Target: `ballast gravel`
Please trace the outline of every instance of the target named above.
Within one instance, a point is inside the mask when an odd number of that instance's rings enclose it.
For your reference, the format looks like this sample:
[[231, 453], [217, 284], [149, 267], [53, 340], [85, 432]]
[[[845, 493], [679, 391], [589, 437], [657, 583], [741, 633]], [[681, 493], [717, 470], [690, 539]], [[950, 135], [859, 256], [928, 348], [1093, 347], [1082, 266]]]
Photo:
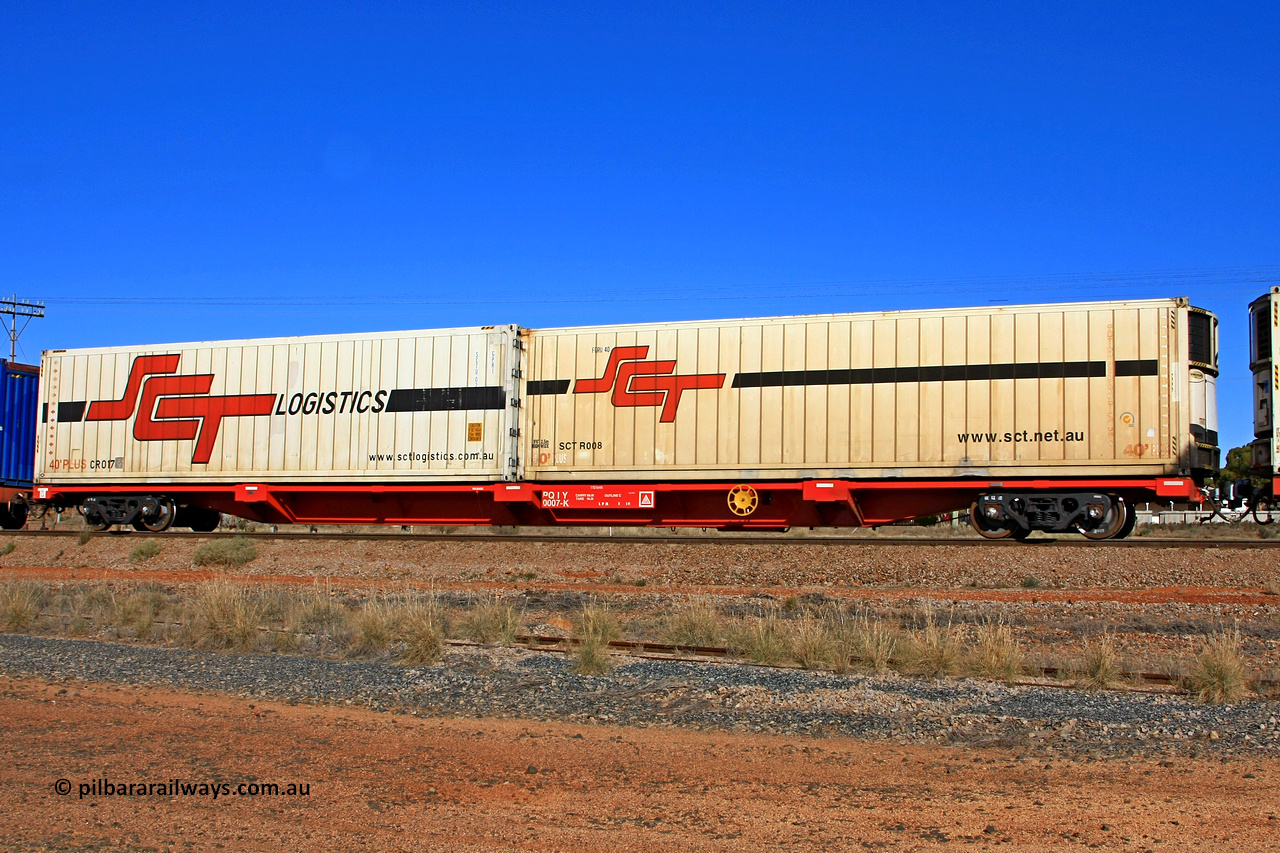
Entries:
[[915, 679], [892, 674], [880, 676], [846, 675], [715, 662], [615, 658], [617, 665], [604, 676], [574, 674], [571, 661], [562, 655], [509, 648], [454, 648], [437, 665], [406, 667], [390, 662], [354, 662], [290, 656], [217, 653], [0, 634], [0, 671], [7, 675], [227, 693], [297, 703], [344, 704], [418, 716], [493, 717], [820, 736], [840, 735], [910, 744], [930, 743], [1001, 747], [1075, 757], [1280, 754], [1280, 703], [1256, 699], [1226, 706], [1207, 706], [1181, 695], [1080, 691], [1038, 686], [1009, 686], [972, 679]]

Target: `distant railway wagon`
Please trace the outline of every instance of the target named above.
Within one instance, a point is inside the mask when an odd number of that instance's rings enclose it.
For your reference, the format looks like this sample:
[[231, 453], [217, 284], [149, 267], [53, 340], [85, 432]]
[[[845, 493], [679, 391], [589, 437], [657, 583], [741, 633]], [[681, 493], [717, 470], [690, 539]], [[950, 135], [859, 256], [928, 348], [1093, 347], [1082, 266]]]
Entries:
[[1021, 537], [1033, 530], [1075, 530], [1099, 540], [1129, 533], [1137, 500], [1199, 501], [1198, 482], [1218, 468], [1216, 406], [1217, 320], [1183, 299], [889, 312], [531, 330], [514, 326], [45, 352], [34, 500], [47, 506], [78, 507], [90, 524], [210, 529], [221, 512], [268, 522], [521, 525], [592, 524], [768, 529], [882, 524], [966, 508], [976, 529], [989, 538]]
[[1259, 298], [1249, 305], [1250, 351], [1250, 368], [1253, 378], [1254, 422], [1255, 439], [1251, 445], [1252, 465], [1255, 471], [1271, 480], [1274, 488], [1275, 477], [1280, 476], [1280, 431], [1276, 424], [1277, 401], [1280, 401], [1280, 287], [1273, 287], [1270, 293]]

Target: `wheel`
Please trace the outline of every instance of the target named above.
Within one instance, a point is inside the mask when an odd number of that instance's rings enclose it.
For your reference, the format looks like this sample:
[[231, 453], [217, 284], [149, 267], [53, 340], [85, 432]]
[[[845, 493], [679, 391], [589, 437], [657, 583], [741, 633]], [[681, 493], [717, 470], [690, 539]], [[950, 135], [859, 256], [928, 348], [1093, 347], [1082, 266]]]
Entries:
[[135, 528], [152, 532], [162, 532], [172, 526], [176, 513], [176, 506], [172, 499], [165, 498], [159, 502], [157, 510], [153, 516], [140, 516], [134, 523]]
[[1137, 516], [1136, 510], [1126, 504], [1126, 520], [1115, 536], [1116, 539], [1122, 539], [1128, 537], [1136, 526]]
[[211, 532], [217, 529], [223, 516], [218, 511], [197, 506], [186, 505], [180, 508], [177, 523], [181, 526], [185, 526], [195, 532]]
[[7, 510], [0, 510], [0, 527], [7, 530], [18, 530], [25, 526], [28, 515], [28, 507], [24, 504], [10, 504]]
[[1133, 525], [1136, 515], [1130, 507], [1120, 497], [1112, 496], [1112, 506], [1097, 527], [1090, 529], [1077, 525], [1077, 531], [1087, 538], [1093, 540], [1103, 540], [1122, 537], [1132, 530]]
[[1017, 534], [1022, 533], [1022, 529], [1017, 523], [1009, 527], [1002, 527], [993, 525], [984, 518], [978, 511], [978, 504], [976, 500], [970, 507], [969, 516], [971, 526], [979, 535], [986, 539], [995, 540], [1010, 538], [1024, 538], [1031, 531], [1026, 531], [1021, 537]]
[[111, 525], [96, 509], [90, 513], [86, 513], [83, 505], [76, 507], [76, 511], [81, 515], [85, 522], [87, 529], [92, 531], [99, 532], [107, 530]]

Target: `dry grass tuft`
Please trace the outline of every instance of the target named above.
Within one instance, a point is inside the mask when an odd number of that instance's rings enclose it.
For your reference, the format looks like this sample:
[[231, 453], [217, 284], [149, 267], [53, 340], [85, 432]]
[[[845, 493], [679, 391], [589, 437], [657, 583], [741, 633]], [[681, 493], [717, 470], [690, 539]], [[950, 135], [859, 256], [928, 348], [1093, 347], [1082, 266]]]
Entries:
[[597, 675], [607, 673], [612, 668], [612, 661], [607, 649], [608, 643], [597, 636], [583, 636], [579, 641], [575, 655], [573, 671], [580, 674], [589, 675]]
[[761, 617], [751, 617], [741, 620], [733, 634], [730, 645], [746, 657], [756, 663], [770, 665], [781, 663], [787, 660], [789, 648], [785, 627], [773, 611]]
[[681, 603], [668, 617], [663, 633], [665, 641], [678, 647], [713, 647], [723, 641], [725, 631], [718, 612], [708, 600], [701, 598], [692, 598]]
[[239, 536], [229, 539], [218, 539], [205, 543], [197, 548], [193, 557], [194, 564], [200, 566], [214, 566], [231, 569], [241, 567], [257, 558], [256, 548], [250, 541]]
[[909, 633], [903, 649], [904, 666], [907, 670], [914, 673], [931, 676], [948, 676], [956, 674], [959, 670], [962, 654], [962, 646], [950, 622], [944, 628], [937, 625], [931, 605], [926, 607], [924, 628]]
[[168, 603], [168, 599], [163, 593], [154, 590], [138, 589], [132, 593], [118, 606], [115, 620], [120, 627], [133, 629], [136, 637], [147, 638], [150, 634], [157, 618]]
[[854, 620], [851, 650], [851, 657], [858, 663], [874, 672], [881, 673], [889, 669], [897, 652], [901, 637], [901, 632], [897, 626], [889, 624], [878, 618], [874, 619], [864, 612]]
[[433, 596], [427, 599], [399, 605], [395, 611], [396, 636], [403, 645], [399, 657], [401, 662], [410, 665], [419, 665], [437, 662], [442, 656], [444, 645], [444, 618], [437, 599]]
[[224, 579], [217, 579], [201, 584], [193, 604], [190, 631], [191, 638], [197, 647], [230, 648], [246, 652], [257, 644], [263, 609], [260, 599], [244, 586]]
[[1272, 596], [1280, 596], [1280, 579], [1270, 578], [1266, 582], [1263, 588], [1264, 594]]
[[1122, 685], [1122, 670], [1113, 635], [1109, 632], [1104, 632], [1095, 639], [1088, 640], [1085, 644], [1083, 664], [1077, 686], [1091, 690], [1103, 690], [1116, 688]]
[[396, 612], [390, 603], [382, 596], [375, 596], [362, 603], [353, 615], [353, 632], [348, 643], [349, 650], [360, 655], [381, 653], [391, 644], [395, 636]]
[[485, 594], [475, 600], [470, 610], [459, 622], [458, 628], [462, 636], [481, 643], [498, 643], [506, 645], [513, 644], [520, 632], [520, 620], [514, 608], [504, 603], [496, 596]]
[[92, 539], [92, 532], [87, 528], [81, 530], [77, 538], [77, 543], [80, 547], [86, 544]]
[[1023, 673], [1023, 661], [1020, 647], [1013, 635], [1010, 626], [1000, 623], [982, 625], [978, 632], [976, 643], [969, 660], [970, 670], [978, 675], [1001, 680], [1008, 684], [1016, 680]]
[[578, 642], [575, 658], [574, 671], [580, 674], [601, 674], [608, 671], [612, 666], [612, 661], [608, 651], [610, 641], [622, 638], [622, 632], [618, 621], [606, 603], [591, 601], [586, 603], [577, 621], [576, 632]]
[[595, 638], [606, 645], [611, 641], [621, 639], [622, 631], [619, 622], [607, 603], [591, 601], [586, 603], [577, 621], [576, 634], [580, 639]]
[[832, 668], [839, 653], [836, 642], [824, 623], [809, 614], [793, 625], [791, 640], [791, 656], [805, 669], [817, 669]]
[[101, 628], [115, 623], [117, 606], [113, 589], [106, 584], [99, 584], [92, 587], [80, 589], [72, 598], [72, 609], [75, 616], [91, 622], [97, 627]]
[[130, 554], [130, 560], [135, 563], [144, 562], [157, 556], [161, 553], [162, 549], [161, 545], [154, 540], [148, 539], [135, 547]]
[[8, 582], [0, 586], [0, 615], [6, 630], [13, 631], [25, 630], [32, 625], [40, 612], [43, 594], [42, 588], [37, 584], [27, 581], [21, 582]]
[[1234, 703], [1244, 697], [1248, 690], [1241, 639], [1238, 629], [1218, 631], [1205, 641], [1196, 659], [1191, 674], [1191, 687], [1201, 702], [1216, 704]]

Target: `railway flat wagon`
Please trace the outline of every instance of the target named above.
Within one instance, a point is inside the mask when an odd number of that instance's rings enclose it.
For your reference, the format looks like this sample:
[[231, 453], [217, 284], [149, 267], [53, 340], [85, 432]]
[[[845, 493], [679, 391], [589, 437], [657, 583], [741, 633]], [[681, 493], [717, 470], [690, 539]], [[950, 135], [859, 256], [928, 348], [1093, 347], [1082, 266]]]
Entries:
[[1095, 539], [1127, 534], [1137, 500], [1199, 500], [1198, 481], [1217, 467], [1217, 319], [1180, 298], [532, 330], [514, 327], [45, 353], [36, 499], [52, 506], [79, 506], [93, 525], [208, 526], [219, 511], [262, 520], [294, 522], [501, 524], [623, 524], [751, 529], [882, 524], [966, 508], [977, 530], [990, 538], [1021, 537], [1034, 529], [1077, 530]]

